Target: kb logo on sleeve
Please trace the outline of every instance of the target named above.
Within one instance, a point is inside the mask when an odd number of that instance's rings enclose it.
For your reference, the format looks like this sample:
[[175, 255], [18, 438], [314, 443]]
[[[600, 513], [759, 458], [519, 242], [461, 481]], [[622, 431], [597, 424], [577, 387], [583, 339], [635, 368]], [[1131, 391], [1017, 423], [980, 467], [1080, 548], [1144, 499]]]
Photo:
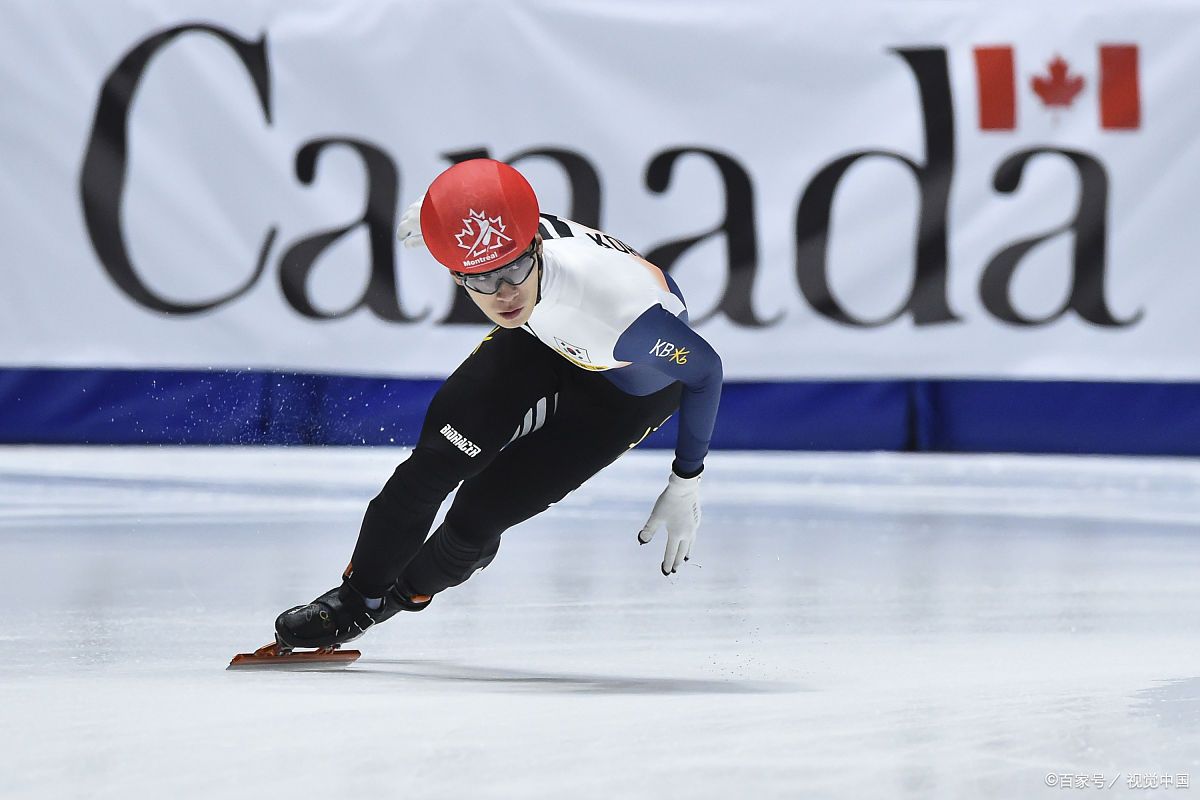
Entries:
[[661, 358], [666, 358], [673, 362], [681, 365], [687, 363], [687, 356], [690, 351], [685, 348], [678, 347], [672, 342], [664, 341], [660, 339], [651, 350], [650, 353]]

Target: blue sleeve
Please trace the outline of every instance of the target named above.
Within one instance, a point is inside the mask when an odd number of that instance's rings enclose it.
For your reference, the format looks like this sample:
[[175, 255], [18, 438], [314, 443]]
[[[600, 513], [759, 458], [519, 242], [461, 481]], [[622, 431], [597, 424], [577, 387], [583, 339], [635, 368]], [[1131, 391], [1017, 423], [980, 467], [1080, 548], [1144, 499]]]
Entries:
[[620, 336], [614, 348], [614, 355], [621, 360], [650, 367], [683, 384], [674, 471], [682, 477], [691, 477], [702, 472], [704, 458], [708, 451], [720, 398], [723, 376], [721, 359], [711, 345], [684, 322], [666, 310], [659, 304], [640, 315]]

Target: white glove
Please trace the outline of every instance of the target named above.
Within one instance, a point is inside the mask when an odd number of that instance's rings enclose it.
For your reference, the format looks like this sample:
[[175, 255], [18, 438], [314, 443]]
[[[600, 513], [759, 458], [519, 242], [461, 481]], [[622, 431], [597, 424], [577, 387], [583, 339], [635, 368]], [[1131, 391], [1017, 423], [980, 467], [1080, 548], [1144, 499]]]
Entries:
[[397, 232], [397, 236], [403, 246], [409, 248], [423, 247], [424, 243], [420, 221], [421, 209], [424, 195], [416, 201], [409, 205], [402, 214], [399, 221]]
[[667, 539], [664, 559], [660, 568], [665, 576], [673, 573], [689, 556], [702, 516], [698, 489], [700, 477], [683, 478], [671, 472], [667, 488], [659, 495], [648, 520], [637, 536], [641, 544], [649, 544], [660, 524], [666, 523]]

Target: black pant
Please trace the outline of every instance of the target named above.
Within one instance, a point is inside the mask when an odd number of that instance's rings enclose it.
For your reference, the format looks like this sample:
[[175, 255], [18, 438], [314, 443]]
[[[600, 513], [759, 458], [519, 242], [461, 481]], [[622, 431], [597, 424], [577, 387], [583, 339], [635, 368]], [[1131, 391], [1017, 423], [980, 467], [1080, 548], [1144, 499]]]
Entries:
[[[440, 388], [429, 407], [416, 448], [367, 507], [349, 573], [351, 585], [368, 597], [381, 597], [395, 582], [407, 593], [431, 595], [462, 582], [495, 557], [503, 531], [547, 509], [658, 428], [677, 409], [681, 390], [678, 382], [645, 398], [626, 394], [601, 375], [573, 365], [525, 331], [495, 328]], [[442, 525], [425, 541], [441, 503], [459, 483], [463, 483]]]

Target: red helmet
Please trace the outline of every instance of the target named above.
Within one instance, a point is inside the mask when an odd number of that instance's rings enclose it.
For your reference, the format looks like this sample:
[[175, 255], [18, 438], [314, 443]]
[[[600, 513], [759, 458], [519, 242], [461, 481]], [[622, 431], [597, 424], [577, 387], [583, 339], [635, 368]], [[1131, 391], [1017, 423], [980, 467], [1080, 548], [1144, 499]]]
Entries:
[[529, 247], [537, 232], [539, 221], [539, 206], [532, 187], [516, 169], [504, 163], [489, 159], [475, 159], [456, 164], [443, 172], [432, 182], [422, 203], [420, 221], [425, 244], [436, 260], [452, 271], [469, 274], [487, 272], [512, 261]]

